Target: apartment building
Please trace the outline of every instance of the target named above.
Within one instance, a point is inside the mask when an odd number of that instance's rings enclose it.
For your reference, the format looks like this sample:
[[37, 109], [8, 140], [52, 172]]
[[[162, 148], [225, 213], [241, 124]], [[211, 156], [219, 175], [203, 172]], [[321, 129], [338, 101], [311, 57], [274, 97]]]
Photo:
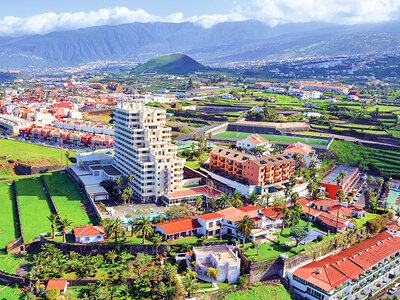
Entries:
[[117, 105], [114, 112], [115, 128], [114, 137], [115, 135], [114, 148], [115, 152], [114, 159], [114, 166], [127, 176], [132, 173], [135, 179], [131, 185], [135, 195], [144, 202], [154, 201], [164, 197], [182, 187], [184, 159], [177, 157], [177, 147], [171, 143], [171, 128], [166, 126], [166, 111], [161, 109], [144, 106], [143, 104], [131, 102], [124, 102]]
[[272, 144], [265, 138], [259, 135], [255, 134], [252, 135], [249, 135], [247, 138], [236, 142], [236, 147], [241, 149], [245, 149], [249, 154], [252, 149], [253, 149], [258, 146], [264, 146], [266, 151], [265, 155], [268, 155], [272, 149]]
[[18, 135], [19, 135], [20, 129], [27, 128], [25, 127], [29, 127], [33, 124], [32, 123], [24, 119], [10, 115], [6, 115], [2, 114], [0, 116], [0, 131], [4, 131], [3, 132], [13, 136]]
[[352, 246], [338, 253], [307, 264], [287, 274], [290, 284], [297, 295], [302, 298], [314, 300], [321, 299], [367, 299], [372, 296], [377, 291], [388, 285], [400, 276], [400, 237], [391, 234], [385, 231]]
[[[186, 255], [186, 262], [189, 268], [195, 269], [193, 270], [197, 272], [197, 278], [206, 281], [211, 282], [211, 277], [207, 273], [207, 269], [211, 267], [218, 270], [218, 275], [216, 281], [221, 282], [229, 281], [227, 282], [232, 283], [237, 282], [240, 275], [240, 267], [241, 261], [238, 255], [237, 248], [233, 246], [223, 245], [209, 245], [211, 246], [199, 247], [193, 247], [193, 256]], [[193, 261], [197, 262], [193, 268], [191, 263]]]
[[215, 147], [210, 154], [210, 169], [231, 178], [240, 180], [247, 184], [252, 185], [263, 186], [267, 184], [274, 183], [289, 179], [289, 177], [295, 172], [295, 163], [293, 159], [286, 155], [281, 154], [258, 157], [245, 153], [239, 151], [221, 147]]
[[343, 165], [339, 165], [321, 180], [321, 186], [325, 188], [328, 193], [328, 198], [336, 200], [336, 194], [338, 190], [337, 182], [336, 178], [339, 176], [342, 171], [346, 171], [346, 176], [339, 185], [339, 189], [342, 189], [346, 195], [352, 190], [359, 180], [361, 175], [357, 167], [352, 167]]
[[323, 92], [330, 92], [334, 93], [343, 94], [347, 95], [349, 93], [349, 89], [347, 87], [341, 86], [335, 86], [327, 84], [325, 84], [317, 82], [305, 82], [301, 85], [303, 89], [310, 90], [318, 91]]

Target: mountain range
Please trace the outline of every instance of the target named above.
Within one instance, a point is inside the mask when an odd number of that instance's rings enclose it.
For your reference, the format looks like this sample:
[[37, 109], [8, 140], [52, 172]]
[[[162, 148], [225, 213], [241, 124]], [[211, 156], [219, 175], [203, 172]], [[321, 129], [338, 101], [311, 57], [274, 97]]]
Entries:
[[29, 66], [44, 67], [69, 66], [101, 60], [125, 60], [142, 62], [155, 57], [172, 53], [184, 53], [204, 64], [291, 57], [348, 55], [400, 50], [400, 22], [390, 22], [374, 24], [352, 25], [342, 25], [326, 23], [299, 23], [285, 24], [271, 27], [259, 21], [250, 20], [244, 21], [220, 23], [208, 29], [193, 23], [133, 23], [111, 26], [101, 26], [46, 34], [17, 37], [0, 37], [0, 67], [25, 67]]

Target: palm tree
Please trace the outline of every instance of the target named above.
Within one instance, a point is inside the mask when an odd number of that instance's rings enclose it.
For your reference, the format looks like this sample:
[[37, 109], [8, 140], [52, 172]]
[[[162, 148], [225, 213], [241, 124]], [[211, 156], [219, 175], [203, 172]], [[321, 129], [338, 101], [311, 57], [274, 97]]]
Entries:
[[152, 238], [152, 243], [155, 248], [155, 252], [157, 256], [158, 254], [158, 249], [161, 245], [163, 241], [163, 237], [159, 234], [155, 234]]
[[[384, 185], [384, 188], [385, 192], [389, 193], [390, 189], [391, 191], [392, 185], [390, 181], [386, 181]], [[388, 201], [386, 200], [385, 200], [385, 211], [387, 208]]]
[[185, 273], [185, 277], [189, 280], [191, 279], [195, 279], [197, 276], [197, 272], [194, 272], [196, 271], [189, 269], [191, 268], [187, 268]]
[[338, 232], [339, 215], [340, 212], [341, 202], [344, 201], [345, 195], [344, 191], [341, 189], [339, 189], [336, 194], [336, 197], [338, 201], [337, 216], [336, 228], [336, 232]]
[[142, 243], [144, 246], [146, 237], [148, 236], [154, 232], [154, 227], [149, 218], [142, 217], [138, 219], [135, 225], [135, 232], [137, 233], [141, 233], [143, 236], [143, 241]]
[[39, 294], [40, 290], [44, 290], [45, 289], [45, 285], [41, 282], [39, 281], [41, 280], [37, 280], [34, 284], [33, 287], [35, 291], [36, 294]]
[[131, 226], [131, 237], [133, 237], [134, 233], [134, 228], [136, 224], [136, 220], [132, 219], [128, 221], [128, 225]]
[[379, 198], [381, 191], [382, 188], [384, 183], [384, 179], [381, 177], [379, 177], [377, 181], [377, 187], [378, 189], [377, 194], [377, 198]]
[[308, 210], [307, 225], [307, 230], [309, 230], [310, 215], [311, 207], [311, 200], [315, 201], [316, 200], [319, 198], [319, 187], [317, 182], [313, 181], [314, 182], [310, 182], [308, 186], [309, 194]]
[[265, 207], [269, 207], [269, 203], [270, 197], [271, 197], [269, 193], [267, 193], [269, 192], [265, 193], [262, 197], [263, 202], [265, 198], [266, 203]]
[[133, 173], [131, 171], [128, 176], [128, 180], [131, 184], [133, 182], [135, 178]]
[[124, 202], [125, 205], [129, 199], [130, 200], [133, 194], [133, 191], [131, 187], [128, 187], [124, 189], [121, 194], [121, 198]]
[[230, 197], [226, 194], [222, 194], [218, 199], [217, 201], [218, 203], [218, 207], [222, 209], [232, 206], [232, 202]]
[[166, 266], [165, 264], [164, 274], [165, 280], [166, 278], [169, 282], [169, 286], [171, 287], [171, 284], [174, 279], [175, 279], [177, 272], [177, 267], [174, 265], [167, 264]]
[[369, 176], [367, 179], [367, 183], [370, 189], [372, 186], [375, 182], [375, 180], [373, 176]]
[[285, 222], [287, 207], [287, 201], [288, 197], [290, 199], [292, 195], [292, 187], [290, 186], [288, 186], [285, 191], [284, 203], [284, 207], [282, 211], [283, 211], [283, 220], [281, 229], [281, 233], [282, 235], [285, 226]]
[[234, 190], [230, 195], [231, 199], [234, 200], [236, 199], [241, 200], [243, 196], [242, 195], [238, 190]]
[[188, 291], [188, 296], [191, 297], [192, 293], [199, 289], [199, 283], [195, 280], [197, 279], [189, 279], [184, 282], [184, 286], [187, 291]]
[[252, 194], [249, 195], [249, 199], [248, 199], [251, 204], [256, 205], [260, 199], [260, 196], [257, 194], [252, 193]]
[[111, 222], [107, 224], [110, 227], [105, 231], [109, 232], [110, 236], [114, 234], [115, 242], [116, 244], [118, 241], [118, 235], [124, 231], [124, 226], [119, 218], [115, 219], [117, 220], [112, 220]]
[[118, 255], [115, 250], [113, 250], [109, 251], [106, 255], [107, 260], [108, 260], [113, 264], [114, 264], [116, 259], [118, 256]]
[[290, 179], [289, 179], [291, 187], [294, 188], [297, 182], [297, 179], [295, 175], [290, 176]]
[[232, 199], [232, 205], [236, 208], [238, 208], [243, 207], [243, 203], [242, 200], [239, 199], [239, 198], [236, 198]]
[[202, 196], [197, 196], [195, 199], [195, 205], [198, 211], [202, 206], [203, 202]]
[[245, 242], [246, 238], [250, 235], [252, 229], [254, 229], [254, 220], [247, 216], [244, 216], [241, 220], [237, 222], [236, 228], [237, 232], [241, 233], [242, 237], [243, 247], [245, 247]]
[[296, 202], [299, 198], [299, 194], [298, 192], [294, 192], [291, 197], [292, 203], [292, 205], [295, 205]]
[[214, 278], [217, 279], [218, 279], [218, 274], [219, 270], [211, 267], [207, 269], [206, 274], [206, 275], [211, 277], [211, 286], [213, 286], [213, 282]]
[[59, 224], [62, 230], [63, 234], [63, 242], [66, 243], [66, 234], [67, 228], [71, 226], [72, 224], [72, 222], [66, 218], [60, 218], [59, 220]]
[[52, 237], [54, 240], [55, 236], [55, 227], [57, 222], [59, 218], [57, 214], [53, 214], [53, 213], [47, 217], [50, 222], [51, 222], [52, 232]]

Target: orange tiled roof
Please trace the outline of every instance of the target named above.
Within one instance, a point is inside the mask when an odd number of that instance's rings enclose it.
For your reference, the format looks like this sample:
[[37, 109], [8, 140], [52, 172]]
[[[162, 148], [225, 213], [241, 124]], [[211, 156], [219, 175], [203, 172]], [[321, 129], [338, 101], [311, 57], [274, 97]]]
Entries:
[[102, 226], [78, 226], [73, 229], [75, 237], [91, 236], [93, 235], [104, 234], [104, 231]]
[[251, 218], [254, 218], [258, 216], [257, 212], [255, 211], [251, 211], [245, 212], [237, 208], [233, 207], [229, 207], [222, 210], [216, 212], [218, 213], [225, 216], [226, 219], [233, 222], [236, 222], [240, 220], [245, 216], [247, 216]]
[[282, 215], [281, 211], [284, 206], [282, 205], [280, 206], [272, 206], [265, 209], [261, 211], [262, 214], [267, 217], [273, 219], [283, 218], [283, 213]]
[[215, 189], [208, 186], [201, 186], [199, 187], [191, 188], [176, 190], [174, 192], [170, 192], [168, 195], [170, 199], [185, 197], [189, 197], [193, 196], [193, 197], [201, 195], [205, 195], [212, 198], [218, 196], [223, 193]]
[[222, 218], [225, 216], [223, 215], [222, 215], [216, 212], [212, 213], [210, 213], [202, 215], [200, 215], [197, 217], [198, 219], [209, 220], [220, 218]]
[[192, 230], [202, 227], [199, 222], [195, 219], [191, 218], [184, 218], [182, 219], [173, 220], [169, 221], [155, 224], [153, 225], [158, 226], [162, 228], [167, 235], [169, 235]]
[[60, 280], [50, 279], [47, 284], [46, 289], [47, 290], [52, 289], [56, 289], [63, 290], [65, 287], [67, 283], [67, 281], [65, 280]]
[[296, 143], [291, 144], [282, 152], [296, 153], [300, 154], [304, 154], [308, 155], [312, 148], [312, 146], [305, 144], [304, 144], [300, 142], [296, 142]]

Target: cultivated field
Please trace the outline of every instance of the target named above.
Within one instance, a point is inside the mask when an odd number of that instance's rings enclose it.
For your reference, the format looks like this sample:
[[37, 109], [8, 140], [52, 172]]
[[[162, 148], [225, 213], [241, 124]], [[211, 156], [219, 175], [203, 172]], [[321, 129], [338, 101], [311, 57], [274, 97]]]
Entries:
[[19, 236], [18, 227], [18, 222], [16, 210], [16, 206], [14, 200], [13, 187], [7, 184], [3, 183], [0, 186], [0, 206], [2, 211], [0, 219], [0, 249], [5, 248], [7, 243], [7, 242], [11, 241], [15, 239]]
[[[323, 139], [307, 138], [290, 136], [270, 135], [264, 134], [260, 134], [260, 136], [262, 136], [266, 138], [271, 141], [290, 143], [300, 142], [312, 145], [327, 145], [328, 141], [328, 140]], [[216, 137], [242, 139], [248, 138], [246, 137], [252, 134], [252, 133], [241, 132], [227, 131], [215, 135], [215, 137]]]
[[16, 182], [19, 201], [21, 217], [22, 227], [24, 234], [25, 241], [29, 242], [41, 233], [51, 232], [51, 225], [47, 218], [51, 213], [49, 202], [43, 189], [42, 184], [39, 178], [33, 178], [31, 179], [21, 179]]
[[[61, 164], [61, 150], [55, 148], [18, 141], [1, 139], [0, 142], [0, 178], [15, 176], [12, 164], [19, 163], [36, 166], [44, 166]], [[75, 157], [75, 152], [69, 150], [70, 155]]]
[[72, 226], [85, 225], [90, 224], [91, 222], [87, 214], [82, 207], [83, 200], [83, 196], [71, 179], [66, 175], [58, 173], [52, 173], [54, 174], [44, 175], [44, 178], [57, 209], [62, 218], [67, 218], [72, 222]]

